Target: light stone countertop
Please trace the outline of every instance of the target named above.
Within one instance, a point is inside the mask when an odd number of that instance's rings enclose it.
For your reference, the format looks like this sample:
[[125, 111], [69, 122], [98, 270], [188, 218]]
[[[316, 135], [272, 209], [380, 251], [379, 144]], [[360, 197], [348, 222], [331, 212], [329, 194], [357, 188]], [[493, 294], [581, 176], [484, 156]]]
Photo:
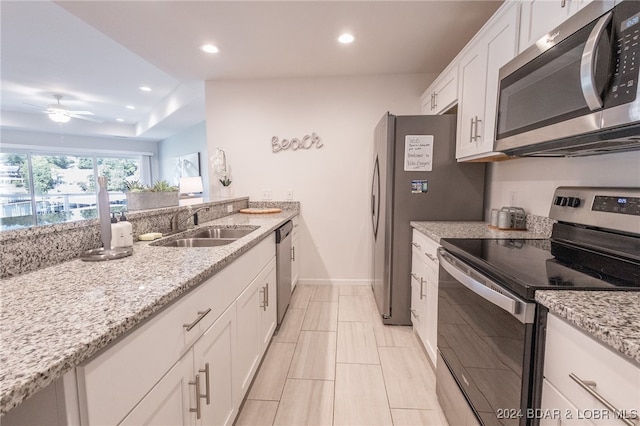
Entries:
[[544, 239], [550, 237], [550, 230], [543, 229], [539, 229], [523, 231], [508, 231], [489, 228], [488, 223], [480, 221], [411, 221], [410, 225], [433, 240], [439, 243], [441, 238], [482, 238], [486, 239], [497, 238], [530, 239]]
[[252, 215], [236, 214], [202, 224], [198, 227], [217, 225], [232, 227], [257, 227], [256, 231], [228, 245], [217, 247], [193, 248], [174, 248], [153, 246], [146, 242], [135, 242], [133, 256], [117, 260], [102, 262], [87, 262], [77, 259], [2, 280], [0, 284], [0, 413], [4, 414], [30, 396], [52, 383], [64, 374], [158, 311], [207, 279], [264, 239], [285, 221], [299, 215], [297, 210], [285, 210], [281, 213]]
[[599, 341], [619, 352], [640, 365], [640, 292], [612, 291], [600, 291], [544, 290], [535, 292], [535, 300], [549, 309], [549, 311], [567, 320]]

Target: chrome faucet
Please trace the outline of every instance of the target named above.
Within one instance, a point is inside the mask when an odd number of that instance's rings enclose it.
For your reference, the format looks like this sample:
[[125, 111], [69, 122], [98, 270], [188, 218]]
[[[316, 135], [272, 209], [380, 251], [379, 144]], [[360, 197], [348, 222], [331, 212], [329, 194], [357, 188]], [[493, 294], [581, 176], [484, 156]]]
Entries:
[[180, 224], [187, 222], [192, 216], [194, 219], [194, 225], [198, 225], [198, 212], [203, 211], [201, 210], [209, 211], [209, 207], [203, 207], [199, 208], [192, 212], [191, 206], [188, 206], [188, 216], [180, 222], [179, 216], [182, 211], [178, 211], [171, 217], [170, 221], [171, 233], [175, 233], [189, 228], [180, 229]]

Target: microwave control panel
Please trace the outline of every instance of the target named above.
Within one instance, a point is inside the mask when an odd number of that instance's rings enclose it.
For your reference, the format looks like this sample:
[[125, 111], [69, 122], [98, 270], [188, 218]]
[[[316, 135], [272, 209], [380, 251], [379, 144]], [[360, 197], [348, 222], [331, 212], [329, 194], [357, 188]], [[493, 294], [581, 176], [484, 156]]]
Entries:
[[640, 50], [640, 8], [637, 1], [622, 2], [614, 9], [612, 29], [614, 66], [614, 72], [611, 84], [611, 89], [605, 103], [607, 107], [615, 106], [631, 102], [636, 99], [639, 72]]

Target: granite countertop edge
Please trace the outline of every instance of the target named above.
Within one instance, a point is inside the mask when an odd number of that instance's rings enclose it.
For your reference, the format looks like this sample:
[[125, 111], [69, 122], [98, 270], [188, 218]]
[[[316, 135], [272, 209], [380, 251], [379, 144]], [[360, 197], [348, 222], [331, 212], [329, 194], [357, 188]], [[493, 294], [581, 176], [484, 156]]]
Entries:
[[[200, 224], [197, 228], [211, 226], [239, 227], [246, 226], [257, 228], [255, 232], [223, 248], [197, 248], [212, 253], [217, 249], [220, 254], [209, 261], [188, 262], [188, 252], [195, 253], [192, 248], [179, 248], [153, 247], [153, 243], [140, 241], [134, 244], [134, 256], [116, 261], [132, 262], [138, 253], [135, 267], [141, 269], [154, 267], [153, 249], [157, 254], [167, 250], [177, 255], [174, 267], [181, 266], [181, 272], [174, 275], [183, 278], [170, 284], [161, 294], [154, 294], [140, 303], [141, 308], [124, 313], [113, 322], [109, 321], [108, 328], [102, 328], [90, 333], [90, 337], [79, 341], [70, 341], [54, 354], [44, 353], [42, 358], [33, 360], [33, 365], [22, 366], [15, 352], [7, 353], [6, 348], [11, 345], [14, 330], [21, 330], [24, 326], [13, 324], [15, 317], [28, 317], [29, 307], [11, 306], [11, 291], [30, 281], [35, 282], [46, 280], [45, 276], [64, 276], [65, 281], [83, 280], [75, 274], [83, 274], [86, 268], [98, 269], [104, 264], [112, 262], [84, 262], [77, 259], [14, 277], [3, 279], [0, 288], [3, 292], [3, 305], [0, 311], [0, 327], [2, 342], [0, 350], [0, 364], [7, 366], [18, 364], [20, 368], [9, 369], [0, 372], [0, 415], [4, 414], [78, 365], [103, 349], [123, 335], [190, 291], [258, 244], [284, 223], [298, 215], [299, 210], [284, 210], [280, 213], [267, 215], [254, 215], [236, 214]], [[27, 343], [38, 342], [38, 337], [44, 339], [48, 336], [34, 336], [33, 332], [22, 341]], [[147, 279], [153, 284], [162, 279], [162, 271], [158, 271], [159, 277]], [[99, 283], [101, 287], [116, 285], [114, 277], [112, 284]], [[45, 300], [33, 299], [32, 304], [36, 306]], [[193, 271], [185, 272], [185, 266], [193, 266]], [[32, 348], [25, 347], [23, 353], [30, 354]], [[41, 347], [35, 351], [47, 352], [47, 348]], [[165, 251], [163, 262], [168, 263]]]
[[640, 292], [610, 291], [541, 290], [535, 293], [535, 301], [548, 308], [550, 312], [562, 318], [603, 344], [623, 355], [640, 367], [640, 313], [637, 308], [640, 301]]

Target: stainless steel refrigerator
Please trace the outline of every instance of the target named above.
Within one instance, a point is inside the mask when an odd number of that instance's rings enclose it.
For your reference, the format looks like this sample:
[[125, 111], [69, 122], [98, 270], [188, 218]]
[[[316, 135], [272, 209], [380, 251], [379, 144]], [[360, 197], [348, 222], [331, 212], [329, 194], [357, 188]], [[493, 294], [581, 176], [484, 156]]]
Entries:
[[411, 267], [411, 248], [412, 230], [409, 221], [459, 221], [482, 220], [483, 210], [485, 167], [484, 163], [458, 163], [455, 158], [456, 140], [456, 115], [426, 116], [396, 116], [386, 113], [375, 128], [374, 137], [375, 144], [371, 200], [371, 206], [374, 243], [373, 276], [372, 288], [379, 311], [385, 324], [400, 325], [410, 325]]

